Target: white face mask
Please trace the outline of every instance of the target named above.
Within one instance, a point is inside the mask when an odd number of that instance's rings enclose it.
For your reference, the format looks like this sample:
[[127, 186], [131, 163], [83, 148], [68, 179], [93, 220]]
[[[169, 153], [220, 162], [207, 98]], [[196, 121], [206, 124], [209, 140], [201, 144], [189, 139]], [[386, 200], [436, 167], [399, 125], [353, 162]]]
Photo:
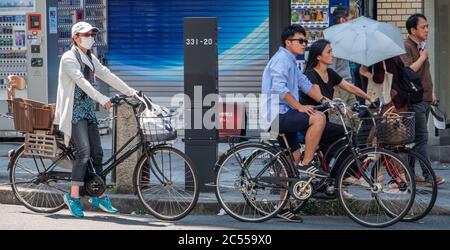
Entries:
[[81, 37], [81, 41], [80, 45], [84, 48], [87, 49], [91, 49], [91, 48], [95, 42], [94, 38], [90, 36], [88, 37]]

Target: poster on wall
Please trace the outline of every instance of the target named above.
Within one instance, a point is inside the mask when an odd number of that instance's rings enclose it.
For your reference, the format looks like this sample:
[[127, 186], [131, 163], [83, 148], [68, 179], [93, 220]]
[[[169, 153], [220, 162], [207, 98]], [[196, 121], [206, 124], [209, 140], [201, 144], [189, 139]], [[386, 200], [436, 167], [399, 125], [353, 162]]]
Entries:
[[26, 33], [23, 27], [14, 27], [13, 30], [13, 48], [15, 49], [22, 50], [26, 49], [25, 39]]
[[56, 34], [57, 32], [57, 11], [56, 7], [49, 7], [49, 33], [52, 34]]
[[19, 15], [24, 14], [28, 12], [34, 12], [35, 10], [35, 0], [1, 0], [0, 3], [0, 15]]

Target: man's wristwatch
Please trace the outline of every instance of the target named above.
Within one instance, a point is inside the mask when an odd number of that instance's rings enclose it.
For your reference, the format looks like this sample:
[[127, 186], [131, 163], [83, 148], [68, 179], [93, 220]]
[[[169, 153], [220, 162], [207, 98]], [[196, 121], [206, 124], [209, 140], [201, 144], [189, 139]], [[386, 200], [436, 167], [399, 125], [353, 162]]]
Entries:
[[321, 103], [322, 103], [328, 99], [324, 96], [322, 96], [322, 98], [318, 101]]

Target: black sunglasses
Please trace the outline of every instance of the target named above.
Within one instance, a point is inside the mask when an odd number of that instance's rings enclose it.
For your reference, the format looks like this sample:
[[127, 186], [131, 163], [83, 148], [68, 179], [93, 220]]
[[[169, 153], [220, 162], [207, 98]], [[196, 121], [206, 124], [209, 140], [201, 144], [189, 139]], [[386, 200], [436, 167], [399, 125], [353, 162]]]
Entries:
[[307, 45], [308, 44], [308, 40], [302, 38], [300, 39], [287, 39], [290, 41], [297, 41], [300, 43], [298, 44], [303, 44]]

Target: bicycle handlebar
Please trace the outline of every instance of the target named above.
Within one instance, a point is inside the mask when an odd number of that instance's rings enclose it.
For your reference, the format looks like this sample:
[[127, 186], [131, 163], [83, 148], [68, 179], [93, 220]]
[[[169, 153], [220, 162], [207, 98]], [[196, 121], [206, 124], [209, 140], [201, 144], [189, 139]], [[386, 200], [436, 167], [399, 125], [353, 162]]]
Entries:
[[332, 106], [331, 104], [327, 102], [328, 103], [320, 104], [322, 105], [317, 105], [313, 107], [314, 109], [320, 111], [324, 111], [333, 107]]
[[346, 104], [340, 99], [336, 99], [329, 102], [326, 102], [320, 105], [319, 105], [312, 107], [316, 110], [323, 111], [327, 111], [328, 109], [332, 109], [338, 107], [342, 107], [346, 108]]
[[352, 107], [352, 111], [357, 112], [358, 112], [362, 109], [364, 109], [368, 111], [370, 111], [371, 108], [375, 108], [379, 114], [381, 111], [382, 106], [383, 106], [381, 101], [380, 98], [376, 98], [375, 102], [371, 103], [369, 106], [365, 105], [361, 105], [357, 103], [355, 103]]
[[[133, 107], [137, 107], [141, 104], [139, 103], [141, 102], [135, 103], [130, 102], [129, 97], [125, 95], [116, 95], [110, 98], [110, 102], [114, 105], [117, 105], [121, 103], [122, 101]], [[136, 94], [138, 95], [142, 95], [142, 91], [140, 91]]]
[[124, 95], [116, 95], [110, 98], [110, 102], [113, 104], [118, 104], [122, 101], [125, 101], [128, 97]]
[[[337, 107], [346, 109], [347, 105], [340, 99], [335, 99], [335, 100], [318, 105], [312, 107], [316, 110], [324, 112], [328, 111], [330, 109], [339, 108]], [[371, 108], [376, 108], [378, 113], [381, 111], [382, 105], [380, 98], [376, 98], [376, 100], [368, 106], [364, 105], [359, 105], [361, 104], [356, 103], [352, 105], [351, 110], [354, 112], [358, 112], [362, 109], [364, 109], [370, 111]]]

